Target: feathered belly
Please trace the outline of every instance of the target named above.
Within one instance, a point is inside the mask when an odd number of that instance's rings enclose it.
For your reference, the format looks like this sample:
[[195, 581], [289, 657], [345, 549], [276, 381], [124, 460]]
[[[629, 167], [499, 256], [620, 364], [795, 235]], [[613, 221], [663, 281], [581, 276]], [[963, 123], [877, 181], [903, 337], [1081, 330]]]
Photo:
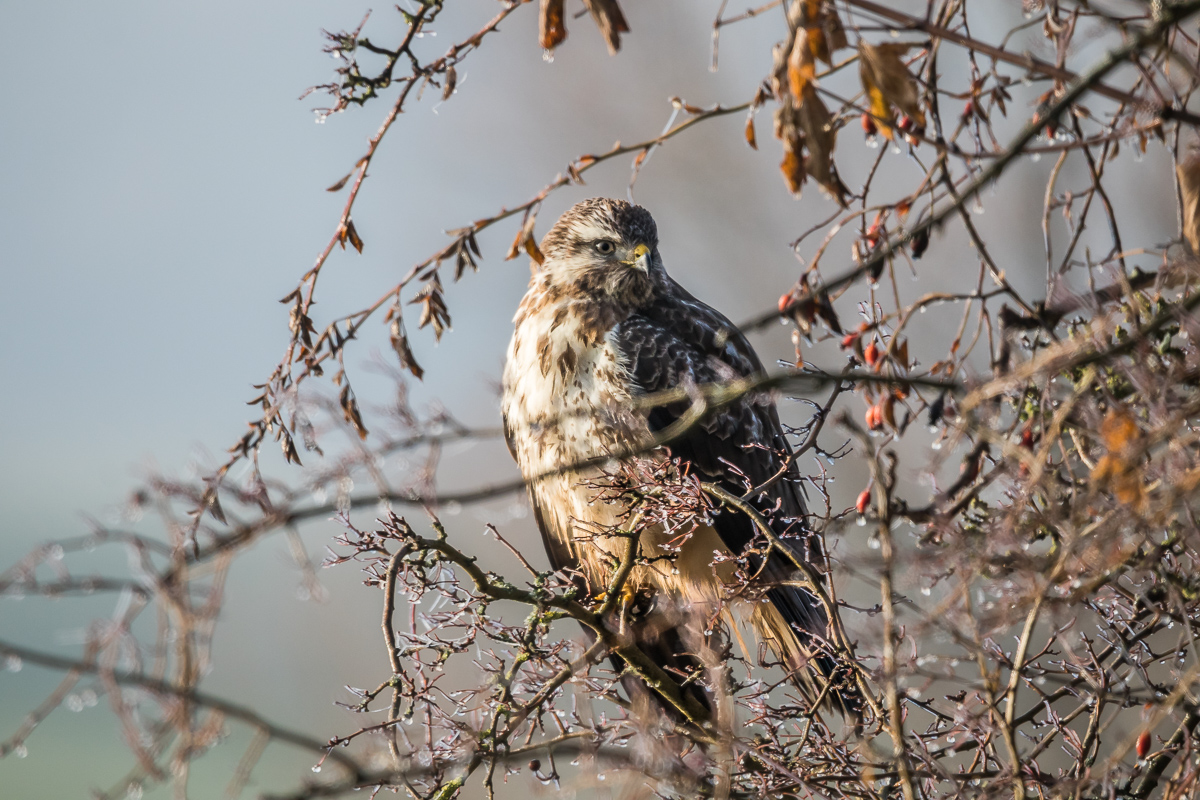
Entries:
[[[539, 335], [536, 320], [526, 320], [510, 347], [504, 382], [504, 414], [513, 448], [523, 475], [531, 482], [530, 496], [549, 536], [565, 549], [596, 592], [604, 591], [615, 567], [625, 555], [631, 516], [627, 501], [604, 491], [618, 460], [645, 447], [654, 439], [643, 414], [633, 408], [630, 380], [611, 335], [588, 347], [569, 323], [552, 326]], [[705, 598], [716, 602], [719, 588], [711, 564], [715, 551], [725, 551], [717, 533], [707, 526], [697, 527], [673, 561], [663, 558], [670, 552], [661, 545], [685, 532], [654, 526], [642, 532], [640, 554], [651, 563], [636, 568], [630, 578], [630, 588], [656, 588], [695, 601]], [[595, 459], [613, 457], [613, 462], [595, 466]]]

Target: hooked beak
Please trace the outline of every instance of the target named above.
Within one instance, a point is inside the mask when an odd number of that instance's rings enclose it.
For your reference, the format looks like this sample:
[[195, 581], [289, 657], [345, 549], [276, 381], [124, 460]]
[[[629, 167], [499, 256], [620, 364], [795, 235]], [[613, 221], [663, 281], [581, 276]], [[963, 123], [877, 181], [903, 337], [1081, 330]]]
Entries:
[[632, 252], [630, 260], [623, 262], [629, 266], [640, 270], [645, 273], [648, 273], [650, 266], [650, 248], [645, 244], [638, 244]]

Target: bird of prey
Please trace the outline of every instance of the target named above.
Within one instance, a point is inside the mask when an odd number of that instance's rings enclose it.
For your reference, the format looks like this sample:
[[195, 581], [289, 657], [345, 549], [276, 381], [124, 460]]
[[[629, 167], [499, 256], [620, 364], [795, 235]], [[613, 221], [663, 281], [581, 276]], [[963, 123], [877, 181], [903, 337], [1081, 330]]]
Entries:
[[[747, 340], [728, 319], [684, 290], [663, 268], [654, 218], [644, 208], [618, 200], [599, 198], [579, 202], [559, 219], [540, 244], [543, 258], [518, 309], [504, 372], [502, 404], [506, 440], [528, 484], [530, 499], [553, 569], [571, 571], [594, 592], [603, 592], [628, 545], [610, 533], [630, 514], [621, 501], [597, 497], [598, 460], [646, 451], [692, 404], [686, 400], [643, 409], [637, 399], [679, 387], [694, 387], [762, 374], [763, 367]], [[679, 471], [718, 485], [737, 497], [766, 483], [767, 488], [748, 500], [792, 552], [748, 557], [759, 596], [739, 614], [791, 672], [797, 685], [811, 700], [817, 696], [845, 713], [854, 694], [848, 687], [821, 689], [840, 672], [831, 647], [827, 614], [816, 597], [800, 585], [794, 557], [822, 572], [823, 552], [819, 537], [804, 529], [804, 507], [789, 446], [772, 400], [762, 392], [710, 412], [655, 452], [676, 459]], [[732, 579], [732, 562], [713, 565], [715, 555], [738, 556], [754, 543], [759, 554], [767, 551], [751, 517], [725, 508], [685, 538], [661, 525], [643, 532], [638, 545], [643, 561], [629, 574], [627, 586], [642, 623], [632, 626], [639, 647], [670, 672], [688, 673], [700, 666], [698, 637], [712, 622]], [[672, 558], [664, 544], [686, 538]], [[590, 461], [587, 469], [569, 468]]]

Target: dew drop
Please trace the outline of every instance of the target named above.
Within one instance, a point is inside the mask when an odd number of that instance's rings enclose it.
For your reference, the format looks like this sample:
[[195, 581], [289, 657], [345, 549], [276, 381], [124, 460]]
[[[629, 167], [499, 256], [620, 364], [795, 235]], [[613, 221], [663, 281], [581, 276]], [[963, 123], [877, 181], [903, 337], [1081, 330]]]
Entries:
[[5, 668], [10, 672], [20, 672], [23, 666], [23, 661], [19, 656], [13, 655], [9, 655], [5, 660]]
[[921, 594], [927, 597], [931, 595], [931, 588], [927, 586], [921, 588]]
[[28, 752], [27, 748], [24, 744], [20, 744], [15, 747], [13, 751], [13, 755], [19, 759], [27, 758]]
[[866, 520], [865, 516], [859, 515], [856, 524], [860, 527], [866, 527]]
[[868, 543], [869, 548], [874, 550], [880, 549], [880, 541], [876, 538], [872, 538]]
[[317, 764], [312, 767], [312, 772], [316, 773], [320, 773], [322, 769], [321, 765]]

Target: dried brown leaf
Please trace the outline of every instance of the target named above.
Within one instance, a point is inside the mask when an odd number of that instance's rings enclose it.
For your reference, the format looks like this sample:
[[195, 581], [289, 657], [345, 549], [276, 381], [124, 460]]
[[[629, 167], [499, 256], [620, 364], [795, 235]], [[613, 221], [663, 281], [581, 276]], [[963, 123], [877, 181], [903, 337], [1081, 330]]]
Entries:
[[344, 248], [344, 243], [347, 239], [359, 254], [363, 252], [363, 242], [361, 238], [358, 234], [352, 220], [347, 220], [343, 235], [343, 250]]
[[455, 281], [459, 281], [469, 266], [474, 272], [478, 272], [478, 264], [474, 257], [478, 255], [478, 246], [472, 246], [474, 242], [473, 234], [460, 239], [455, 251]]
[[805, 178], [803, 155], [798, 150], [802, 143], [798, 140], [784, 142], [784, 155], [780, 167], [790, 191], [794, 194], [799, 195]]
[[787, 69], [788, 85], [793, 97], [797, 103], [802, 103], [806, 93], [815, 79], [816, 67], [814, 58], [808, 44], [808, 38], [802, 29], [795, 34], [787, 62]]
[[286, 430], [281, 430], [281, 446], [283, 454], [287, 463], [294, 463], [299, 466], [302, 466], [293, 438]]
[[848, 46], [846, 35], [835, 10], [824, 0], [795, 0], [789, 9], [789, 20], [794, 30], [788, 57], [788, 71], [789, 87], [797, 102], [803, 102], [807, 89], [815, 80], [817, 62], [822, 61], [832, 66], [832, 53], [838, 49]]
[[343, 387], [339, 395], [339, 403], [343, 411], [345, 420], [353, 426], [361, 439], [367, 439], [368, 432], [364, 425], [356, 399], [348, 382]]
[[329, 192], [336, 192], [342, 189], [347, 183], [352, 176], [353, 172], [348, 173], [335, 183], [325, 190]]
[[435, 336], [439, 341], [443, 333], [450, 327], [450, 318], [442, 294], [442, 286], [438, 275], [434, 274], [408, 304], [420, 304], [422, 308], [420, 317], [418, 321], [418, 327], [423, 328], [428, 325], [433, 327]]
[[542, 0], [540, 8], [539, 27], [539, 39], [541, 47], [546, 50], [552, 50], [567, 38], [567, 32], [564, 19], [564, 0]]
[[911, 118], [917, 127], [924, 127], [925, 117], [920, 105], [920, 94], [918, 85], [901, 57], [912, 46], [904, 43], [887, 43], [875, 45], [860, 40], [859, 49], [860, 78], [868, 100], [869, 108], [878, 128], [887, 138], [892, 139], [897, 110]]
[[204, 504], [211, 515], [222, 524], [226, 524], [227, 521], [220, 503], [218, 491], [215, 487], [211, 487], [204, 493]]
[[391, 321], [390, 334], [391, 344], [399, 359], [402, 367], [406, 369], [419, 380], [423, 379], [424, 370], [416, 360], [412, 352], [402, 321], [398, 315]]
[[[843, 206], [847, 190], [838, 177], [833, 161], [833, 151], [836, 144], [836, 132], [833, 118], [817, 94], [814, 80], [816, 56], [809, 46], [805, 28], [796, 26], [789, 41], [775, 48], [772, 88], [779, 102], [774, 118], [774, 133], [783, 143], [783, 157], [780, 167], [790, 191], [798, 195], [807, 176], [811, 176]], [[805, 9], [810, 6], [819, 12], [819, 4], [814, 5], [808, 0], [798, 0], [791, 8], [792, 15], [799, 13], [801, 22], [807, 18]]]
[[844, 206], [847, 189], [839, 178], [833, 160], [833, 152], [836, 145], [836, 132], [833, 127], [834, 121], [831, 114], [817, 95], [814, 87], [810, 86], [798, 111], [798, 121], [804, 132], [804, 141], [808, 151], [808, 156], [804, 163], [804, 168], [839, 204]]
[[524, 230], [519, 228], [509, 248], [504, 257], [505, 261], [513, 260], [518, 257], [523, 246], [524, 234]]
[[545, 258], [534, 238], [531, 235], [525, 239], [525, 247], [526, 251], [536, 265], [541, 266], [544, 262]]
[[1176, 167], [1182, 199], [1182, 234], [1191, 247], [1194, 254], [1200, 255], [1200, 150], [1193, 153]]
[[620, 34], [629, 32], [629, 27], [616, 0], [584, 0], [584, 4], [598, 27], [607, 44], [610, 54], [616, 54], [620, 48]]
[[504, 260], [511, 260], [516, 258], [523, 249], [533, 260], [534, 264], [531, 264], [531, 270], [542, 264], [544, 257], [539, 248], [534, 235], [534, 229], [536, 222], [536, 209], [526, 215], [522, 227], [517, 233]]

